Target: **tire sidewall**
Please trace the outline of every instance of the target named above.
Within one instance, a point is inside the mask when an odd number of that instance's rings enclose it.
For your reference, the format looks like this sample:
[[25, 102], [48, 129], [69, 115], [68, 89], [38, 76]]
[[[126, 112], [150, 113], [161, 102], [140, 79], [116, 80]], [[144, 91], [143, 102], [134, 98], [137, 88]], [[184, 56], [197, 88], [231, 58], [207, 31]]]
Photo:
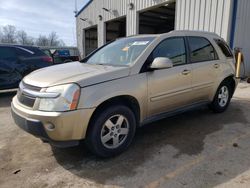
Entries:
[[[118, 154], [126, 150], [131, 143], [135, 134], [136, 126], [136, 121], [135, 116], [131, 110], [127, 107], [122, 105], [115, 105], [117, 106], [112, 106], [107, 108], [103, 110], [95, 116], [94, 120], [90, 125], [90, 131], [88, 131], [87, 136], [87, 140], [88, 146], [93, 152], [102, 157], [110, 157]], [[101, 140], [101, 131], [105, 122], [111, 117], [115, 115], [122, 115], [127, 118], [127, 120], [129, 124], [129, 131], [126, 139], [119, 147], [112, 149], [106, 148], [103, 144]]]

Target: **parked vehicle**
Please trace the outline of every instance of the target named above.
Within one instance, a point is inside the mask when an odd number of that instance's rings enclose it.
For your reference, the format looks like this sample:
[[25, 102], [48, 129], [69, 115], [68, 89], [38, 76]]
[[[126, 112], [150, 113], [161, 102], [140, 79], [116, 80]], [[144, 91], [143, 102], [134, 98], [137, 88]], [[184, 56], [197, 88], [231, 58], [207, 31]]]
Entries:
[[213, 111], [219, 113], [227, 109], [238, 82], [235, 78], [234, 58], [230, 49], [221, 37], [213, 33], [185, 31], [174, 31], [166, 34], [136, 36], [119, 39], [100, 48], [80, 62], [58, 65], [34, 72], [23, 79], [20, 85], [19, 92], [12, 100], [12, 114], [17, 125], [28, 132], [59, 147], [65, 147], [77, 145], [81, 139], [85, 139], [87, 146], [96, 154], [103, 157], [109, 157], [121, 153], [130, 145], [138, 126], [173, 115], [198, 106], [208, 104]]
[[78, 61], [80, 60], [80, 57], [78, 49], [75, 47], [40, 47], [41, 50], [48, 55], [53, 58], [53, 59], [54, 64], [69, 63], [67, 62]]
[[41, 50], [36, 47], [29, 46], [13, 45], [0, 45], [0, 90], [4, 90], [9, 89], [18, 88], [19, 83], [22, 79], [25, 76], [31, 72], [37, 69], [45, 67], [52, 65], [52, 58], [43, 53]]

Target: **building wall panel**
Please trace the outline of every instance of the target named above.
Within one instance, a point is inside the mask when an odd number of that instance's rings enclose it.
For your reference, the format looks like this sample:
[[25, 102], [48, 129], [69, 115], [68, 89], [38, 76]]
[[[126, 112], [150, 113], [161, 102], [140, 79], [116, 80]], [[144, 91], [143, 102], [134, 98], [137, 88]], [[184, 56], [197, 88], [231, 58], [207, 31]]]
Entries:
[[243, 68], [245, 68], [245, 71], [242, 71], [241, 73], [242, 77], [244, 73], [246, 76], [250, 76], [250, 45], [249, 41], [250, 27], [250, 10], [249, 12], [250, 6], [250, 1], [248, 0], [238, 0], [238, 4], [236, 20], [236, 25], [234, 39], [234, 47], [238, 47], [242, 49], [244, 57], [244, 64]]
[[[77, 29], [77, 38], [78, 46], [83, 56], [83, 45], [84, 41], [83, 34], [83, 29], [98, 25], [98, 46], [104, 45], [105, 41], [105, 22], [124, 16], [126, 16], [126, 20], [127, 26], [126, 32], [127, 36], [138, 34], [139, 29], [138, 16], [139, 12], [162, 4], [173, 0], [94, 0], [76, 17]], [[180, 30], [199, 30], [206, 31], [215, 32], [221, 36], [226, 40], [229, 41], [230, 33], [231, 14], [232, 4], [233, 0], [176, 0], [176, 18], [175, 29]], [[128, 3], [134, 3], [136, 9], [132, 10], [128, 9]], [[109, 9], [114, 10], [112, 14], [102, 9], [103, 7]], [[102, 15], [103, 20], [99, 21], [98, 14]], [[87, 21], [83, 21], [79, 18], [87, 18]], [[241, 1], [248, 1], [246, 0], [238, 0]]]
[[230, 33], [232, 2], [234, 0], [177, 0], [176, 29], [179, 30], [197, 30], [214, 32], [221, 36], [226, 40], [229, 41]]
[[[79, 49], [82, 56], [84, 55], [84, 44], [83, 46], [84, 41], [83, 30], [90, 27], [98, 25], [98, 46], [102, 46], [105, 42], [105, 22], [121, 17], [126, 16], [126, 20], [127, 26], [126, 32], [127, 36], [138, 34], [138, 12], [157, 5], [168, 2], [173, 0], [94, 0], [76, 17], [77, 39], [77, 44]], [[128, 7], [129, 3], [134, 3], [135, 9], [130, 11]], [[103, 7], [109, 9], [114, 10], [112, 14], [102, 9]], [[98, 15], [102, 15], [103, 19], [102, 21], [99, 20]], [[88, 19], [87, 21], [83, 21], [79, 18]]]

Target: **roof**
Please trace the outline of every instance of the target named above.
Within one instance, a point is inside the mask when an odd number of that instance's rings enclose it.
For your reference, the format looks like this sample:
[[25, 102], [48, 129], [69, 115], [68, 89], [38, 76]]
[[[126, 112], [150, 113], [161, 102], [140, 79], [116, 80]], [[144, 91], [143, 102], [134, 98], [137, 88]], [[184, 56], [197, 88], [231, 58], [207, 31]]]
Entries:
[[75, 17], [77, 17], [83, 10], [87, 8], [89, 4], [91, 4], [93, 0], [89, 0], [89, 2], [82, 7], [76, 14]]
[[[136, 38], [141, 37], [141, 38], [146, 37], [158, 37], [165, 36], [171, 34], [176, 35], [174, 34], [179, 35], [183, 35], [200, 36], [207, 36], [219, 38], [221, 37], [215, 33], [211, 32], [203, 31], [185, 30], [174, 30], [166, 33], [156, 34], [141, 34], [129, 36], [127, 37], [138, 37]], [[123, 38], [128, 38], [126, 37], [125, 37]]]
[[25, 47], [23, 48], [28, 47], [33, 47], [37, 48], [37, 46], [27, 45], [11, 44], [6, 44], [2, 43], [4, 44], [0, 44], [1, 47]]
[[215, 34], [217, 33], [205, 31], [193, 30], [175, 30], [170, 32], [176, 33], [180, 33], [186, 35], [202, 35], [200, 36], [204, 35], [207, 35], [219, 37], [219, 35]]

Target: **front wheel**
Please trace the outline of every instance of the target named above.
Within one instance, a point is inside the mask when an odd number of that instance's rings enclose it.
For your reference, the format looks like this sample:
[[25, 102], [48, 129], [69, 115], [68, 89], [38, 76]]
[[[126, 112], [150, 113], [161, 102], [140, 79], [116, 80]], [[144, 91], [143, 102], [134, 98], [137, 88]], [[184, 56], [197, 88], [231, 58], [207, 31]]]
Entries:
[[106, 108], [99, 113], [94, 116], [94, 120], [90, 123], [90, 127], [87, 133], [86, 142], [88, 147], [92, 152], [101, 157], [110, 157], [118, 154], [126, 150], [132, 141], [135, 134], [136, 126], [136, 122], [134, 113], [127, 107], [122, 105], [109, 106], [111, 107]]
[[232, 97], [232, 93], [233, 93], [232, 89], [229, 83], [230, 82], [223, 81], [225, 82], [222, 82], [217, 91], [213, 101], [210, 106], [213, 111], [217, 113], [220, 113], [225, 111], [229, 105]]

